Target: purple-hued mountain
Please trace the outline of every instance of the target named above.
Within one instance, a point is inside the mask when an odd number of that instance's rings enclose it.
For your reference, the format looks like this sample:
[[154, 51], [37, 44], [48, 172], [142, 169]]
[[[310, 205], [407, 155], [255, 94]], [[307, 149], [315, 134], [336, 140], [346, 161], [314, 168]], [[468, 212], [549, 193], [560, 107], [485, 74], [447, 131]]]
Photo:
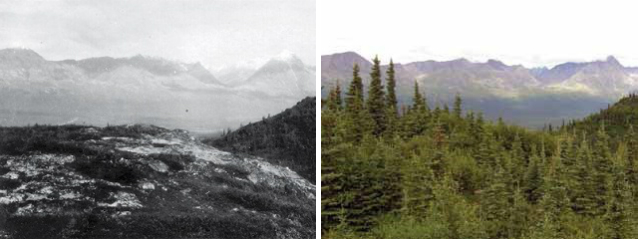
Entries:
[[[401, 102], [410, 103], [414, 82], [418, 81], [422, 91], [426, 92], [432, 104], [439, 103], [448, 103], [456, 93], [460, 93], [467, 102], [469, 109], [480, 110], [493, 117], [512, 115], [511, 121], [525, 125], [536, 126], [569, 118], [579, 117], [595, 111], [625, 94], [638, 90], [638, 68], [626, 67], [619, 63], [612, 55], [603, 60], [588, 62], [569, 62], [550, 68], [529, 68], [519, 65], [509, 65], [494, 59], [484, 62], [472, 62], [462, 58], [449, 61], [435, 61], [431, 60], [406, 63], [395, 63], [397, 82], [397, 91]], [[359, 64], [364, 83], [368, 84], [371, 62], [353, 51], [322, 56], [322, 77], [323, 95], [339, 81], [345, 90], [351, 79], [353, 63]], [[390, 59], [381, 59], [383, 64], [387, 64]], [[383, 73], [387, 69], [387, 65], [382, 65]], [[590, 105], [584, 105], [580, 102], [586, 102]], [[531, 117], [529, 112], [535, 112]]]

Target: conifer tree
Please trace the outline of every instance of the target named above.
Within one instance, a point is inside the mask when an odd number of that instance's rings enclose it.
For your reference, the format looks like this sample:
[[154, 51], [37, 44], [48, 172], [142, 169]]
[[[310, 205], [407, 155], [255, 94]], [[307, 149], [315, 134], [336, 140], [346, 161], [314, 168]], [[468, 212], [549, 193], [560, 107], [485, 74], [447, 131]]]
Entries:
[[413, 104], [410, 110], [404, 117], [404, 123], [406, 127], [404, 130], [404, 137], [410, 137], [421, 134], [425, 131], [428, 117], [428, 112], [425, 98], [420, 93], [418, 84], [415, 80], [414, 87], [413, 100]]
[[345, 109], [346, 115], [345, 122], [347, 130], [347, 137], [354, 142], [358, 142], [362, 139], [364, 135], [370, 131], [372, 127], [372, 123], [369, 115], [364, 108], [363, 85], [361, 77], [359, 75], [359, 66], [355, 63], [353, 67], [353, 78], [346, 94], [346, 105]]
[[453, 108], [454, 114], [454, 116], [457, 118], [461, 118], [462, 110], [462, 105], [461, 107], [462, 101], [462, 100], [459, 93], [457, 93], [455, 97], [454, 106], [454, 110]]
[[385, 98], [382, 84], [381, 80], [380, 63], [377, 56], [373, 60], [373, 66], [370, 75], [371, 81], [368, 93], [368, 98], [366, 102], [366, 107], [368, 112], [374, 123], [373, 128], [373, 134], [376, 136], [380, 136], [385, 130], [387, 125], [386, 116]]
[[572, 168], [567, 170], [568, 182], [571, 190], [570, 195], [572, 202], [572, 208], [576, 213], [586, 215], [592, 216], [596, 214], [597, 204], [594, 193], [594, 186], [592, 181], [591, 166], [591, 154], [587, 142], [583, 139], [578, 149], [576, 157], [578, 162], [572, 166]]
[[425, 112], [427, 108], [426, 101], [425, 99], [420, 92], [418, 83], [416, 80], [414, 83], [413, 103], [413, 109], [420, 112]]
[[449, 174], [445, 174], [438, 180], [434, 183], [432, 191], [435, 199], [431, 201], [429, 208], [429, 222], [436, 222], [444, 226], [435, 231], [442, 231], [441, 235], [435, 235], [430, 238], [464, 238], [471, 239], [488, 238], [488, 234], [480, 218], [478, 207], [459, 195], [457, 182], [453, 180]]
[[358, 111], [363, 110], [363, 104], [364, 100], [363, 91], [363, 83], [361, 78], [359, 75], [359, 66], [355, 63], [353, 66], [353, 77], [348, 90], [346, 94], [346, 110], [351, 113], [357, 115]]
[[502, 220], [510, 217], [510, 202], [512, 194], [508, 185], [509, 183], [507, 179], [506, 173], [503, 168], [497, 168], [493, 176], [493, 180], [488, 189], [483, 192], [481, 199], [481, 210], [484, 217], [487, 222], [487, 229], [490, 235], [490, 238], [509, 238], [507, 227], [509, 222], [506, 220]]
[[399, 127], [399, 121], [397, 109], [397, 100], [395, 90], [396, 85], [394, 65], [391, 59], [390, 64], [386, 72], [387, 77], [386, 79], [387, 85], [386, 108], [386, 113], [387, 125], [384, 134], [386, 138], [393, 138], [396, 134]]
[[327, 102], [327, 107], [332, 110], [335, 111], [341, 110], [342, 106], [341, 93], [340, 87], [338, 82], [337, 80], [337, 84], [334, 89], [332, 89], [329, 93], [328, 99]]
[[396, 84], [395, 75], [394, 65], [392, 60], [391, 58], [388, 68], [386, 72], [387, 95], [386, 100], [387, 108], [394, 112], [396, 115], [397, 107], [397, 97], [395, 91]]
[[544, 183], [543, 188], [544, 193], [539, 205], [545, 214], [551, 218], [551, 220], [557, 220], [561, 215], [565, 213], [569, 210], [570, 202], [568, 197], [566, 185], [562, 178], [560, 174], [564, 171], [561, 164], [557, 164], [556, 167], [549, 171], [545, 176], [543, 180]]
[[605, 195], [608, 193], [609, 180], [611, 179], [611, 168], [612, 164], [611, 157], [611, 153], [608, 145], [609, 139], [604, 129], [604, 124], [597, 133], [592, 152], [592, 182], [595, 186], [592, 192], [595, 198], [596, 206], [595, 215], [602, 215], [604, 212], [606, 201]]
[[344, 168], [349, 168], [348, 152], [349, 148], [344, 140], [343, 134], [343, 127], [344, 123], [337, 112], [329, 109], [322, 111], [321, 120], [321, 145], [324, 150], [321, 151], [321, 172], [322, 188], [321, 213], [322, 221], [327, 222], [321, 226], [327, 228], [336, 224], [334, 223], [346, 223], [340, 220], [347, 218], [346, 211], [342, 208], [347, 204], [346, 197], [344, 192], [351, 188], [347, 183], [349, 174], [344, 174]]
[[341, 110], [343, 106], [342, 98], [342, 94], [341, 89], [340, 82], [341, 81], [337, 80], [334, 93], [335, 95], [335, 103], [338, 107], [339, 110]]
[[497, 142], [496, 142], [492, 133], [491, 129], [485, 129], [479, 137], [479, 142], [474, 154], [477, 162], [479, 165], [489, 170], [489, 169], [494, 170], [500, 163], [500, 158], [498, 154], [499, 147]]
[[433, 198], [432, 186], [435, 181], [434, 178], [434, 174], [423, 158], [413, 154], [402, 167], [402, 187], [403, 185], [402, 194], [402, 214], [407, 216], [422, 217], [426, 215], [428, 205]]
[[530, 158], [528, 166], [524, 175], [523, 184], [522, 189], [525, 194], [528, 201], [534, 204], [536, 204], [542, 195], [542, 186], [543, 184], [541, 171], [540, 167], [540, 158], [536, 153], [535, 146], [532, 149], [533, 154]]
[[638, 238], [638, 233], [635, 211], [635, 205], [631, 187], [627, 180], [624, 170], [618, 166], [613, 166], [613, 178], [610, 183], [606, 203], [607, 201], [605, 219], [611, 228], [609, 238]]
[[[523, 149], [522, 142], [519, 134], [516, 134], [513, 141], [511, 145], [511, 153], [508, 161], [505, 165], [508, 172], [512, 175], [524, 175], [526, 169], [525, 166], [526, 162], [525, 153]], [[519, 187], [522, 181], [522, 178], [514, 177], [512, 183], [518, 187]]]
[[[626, 169], [627, 179], [631, 185], [638, 185], [638, 136], [634, 130], [633, 125], [630, 125], [624, 137], [624, 140], [626, 144]], [[634, 187], [634, 189], [638, 189], [638, 187]], [[637, 191], [633, 193], [638, 193]]]

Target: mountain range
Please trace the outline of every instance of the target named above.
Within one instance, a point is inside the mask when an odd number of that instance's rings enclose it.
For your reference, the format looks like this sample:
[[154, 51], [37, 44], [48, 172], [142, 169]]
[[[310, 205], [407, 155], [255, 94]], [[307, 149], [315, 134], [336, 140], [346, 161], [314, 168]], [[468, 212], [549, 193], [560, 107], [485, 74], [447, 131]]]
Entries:
[[[625, 95], [638, 89], [638, 72], [636, 68], [623, 66], [612, 55], [603, 60], [588, 62], [569, 62], [557, 65], [551, 68], [527, 68], [521, 65], [508, 65], [500, 61], [491, 59], [485, 62], [472, 62], [462, 58], [449, 61], [421, 61], [395, 65], [398, 97], [401, 103], [410, 103], [415, 79], [429, 98], [431, 106], [449, 104], [457, 93], [461, 95], [467, 108], [471, 110], [484, 112], [488, 118], [494, 119], [501, 117], [510, 122], [531, 127], [541, 127], [545, 124], [559, 124], [563, 120], [583, 117], [615, 101]], [[326, 95], [327, 91], [334, 86], [338, 78], [342, 88], [347, 86], [351, 78], [353, 64], [359, 64], [364, 83], [369, 82], [369, 73], [373, 63], [354, 52], [347, 52], [322, 56], [321, 67], [322, 95]], [[383, 77], [388, 66], [382, 65]]]
[[73, 123], [98, 125], [140, 123], [149, 123], [171, 128], [180, 128], [195, 131], [204, 131], [238, 126], [243, 123], [259, 119], [264, 115], [277, 113], [307, 96], [314, 96], [314, 68], [307, 66], [291, 53], [284, 57], [274, 57], [243, 81], [230, 85], [220, 81], [199, 63], [190, 64], [159, 58], [138, 55], [126, 58], [101, 57], [78, 60], [48, 61], [34, 51], [26, 49], [0, 49], [0, 94], [4, 98], [0, 103], [0, 125], [55, 124]]

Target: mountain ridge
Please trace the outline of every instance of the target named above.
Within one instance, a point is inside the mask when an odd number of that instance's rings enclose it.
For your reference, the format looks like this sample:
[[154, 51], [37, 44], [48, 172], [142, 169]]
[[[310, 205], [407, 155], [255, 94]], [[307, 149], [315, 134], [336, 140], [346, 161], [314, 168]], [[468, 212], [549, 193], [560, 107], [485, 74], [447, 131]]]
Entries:
[[[572, 84], [560, 87], [560, 83], [567, 81], [581, 72], [585, 74], [595, 74], [604, 71], [620, 70], [626, 75], [614, 80], [616, 83], [629, 82], [631, 86], [638, 78], [634, 78], [635, 67], [625, 67], [613, 56], [609, 55], [606, 59], [587, 62], [569, 62], [558, 64], [551, 68], [541, 67], [527, 68], [521, 65], [508, 65], [497, 59], [489, 59], [484, 62], [472, 62], [464, 58], [460, 58], [447, 61], [438, 61], [430, 60], [405, 63], [395, 63], [395, 69], [399, 80], [426, 78], [428, 74], [438, 71], [468, 71], [467, 74], [476, 74], [474, 82], [489, 81], [491, 77], [480, 74], [494, 74], [494, 72], [517, 72], [520, 74], [514, 76], [498, 75], [506, 80], [518, 83], [524, 83], [523, 86], [538, 86], [534, 88], [546, 91], [559, 88], [563, 90], [568, 90], [577, 92], [583, 91]], [[353, 64], [357, 63], [360, 67], [364, 81], [372, 63], [356, 53], [352, 51], [327, 55], [322, 55], [322, 84], [329, 85], [334, 77], [347, 82]], [[615, 89], [611, 91], [603, 89], [600, 95], [606, 95], [613, 94], [616, 98], [628, 92]], [[523, 82], [515, 82], [519, 77], [529, 78]], [[382, 69], [386, 69], [388, 65], [381, 65]], [[577, 78], [571, 81], [579, 81]], [[567, 87], [572, 85], [574, 88]]]
[[[412, 98], [414, 81], [418, 81], [420, 89], [429, 97], [431, 106], [452, 103], [454, 95], [461, 94], [468, 106], [468, 110], [485, 112], [488, 119], [495, 120], [502, 117], [508, 122], [535, 128], [539, 128], [548, 123], [560, 123], [562, 119], [567, 119], [584, 117], [605, 105], [613, 102], [630, 91], [638, 89], [638, 69], [631, 67], [624, 67], [614, 56], [609, 56], [605, 59], [588, 62], [568, 62], [551, 67], [527, 68], [521, 65], [509, 65], [496, 59], [491, 59], [484, 62], [472, 62], [463, 58], [446, 61], [425, 60], [406, 63], [395, 63], [396, 88], [399, 104], [409, 104]], [[355, 62], [360, 65], [360, 74], [365, 85], [369, 83], [370, 62], [355, 52], [346, 52], [322, 56], [322, 96], [325, 97], [330, 89], [334, 87], [338, 78], [342, 89], [347, 89], [352, 76], [352, 66]], [[388, 67], [386, 60], [381, 66], [383, 84], [385, 84], [385, 72]]]
[[314, 89], [310, 92], [302, 86], [314, 85], [314, 70], [308, 70], [303, 74], [294, 74], [288, 69], [275, 68], [268, 79], [281, 82], [274, 90], [268, 82], [249, 82], [255, 85], [230, 86], [221, 82], [200, 63], [191, 64], [168, 60], [162, 58], [137, 55], [122, 58], [98, 57], [76, 60], [48, 61], [31, 49], [0, 49], [0, 94], [5, 98], [0, 104], [0, 125], [9, 126], [18, 126], [38, 123], [43, 124], [61, 124], [72, 121], [101, 126], [109, 124], [151, 123], [170, 128], [179, 128], [198, 131], [207, 130], [219, 130], [229, 127], [237, 127], [242, 122], [254, 121], [265, 115], [277, 113], [307, 96], [315, 95]]

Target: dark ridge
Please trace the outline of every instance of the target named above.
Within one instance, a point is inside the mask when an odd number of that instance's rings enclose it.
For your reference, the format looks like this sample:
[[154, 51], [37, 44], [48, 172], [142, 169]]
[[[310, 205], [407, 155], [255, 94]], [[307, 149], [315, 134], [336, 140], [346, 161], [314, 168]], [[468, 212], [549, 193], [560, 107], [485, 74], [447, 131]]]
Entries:
[[316, 108], [315, 97], [307, 97], [294, 106], [274, 116], [262, 119], [261, 121], [249, 124], [229, 133], [225, 133], [221, 138], [216, 139], [208, 138], [203, 142], [226, 151], [249, 154], [265, 158], [269, 162], [288, 167], [295, 171], [301, 176], [315, 184], [316, 141], [315, 136], [316, 125], [315, 110]]

